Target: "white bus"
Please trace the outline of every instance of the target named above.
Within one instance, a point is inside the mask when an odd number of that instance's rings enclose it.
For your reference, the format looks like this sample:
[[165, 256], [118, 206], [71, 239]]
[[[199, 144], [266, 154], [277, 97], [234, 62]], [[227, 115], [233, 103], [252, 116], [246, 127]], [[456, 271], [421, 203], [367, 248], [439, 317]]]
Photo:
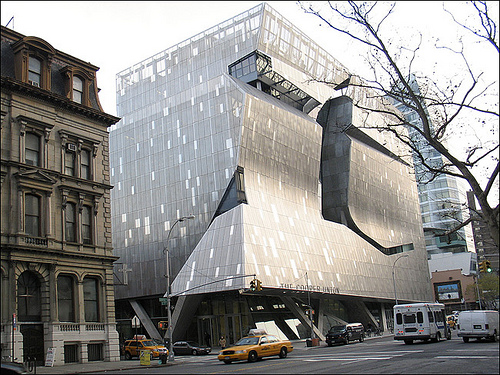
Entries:
[[437, 342], [445, 338], [451, 340], [451, 331], [446, 322], [445, 309], [444, 304], [436, 303], [414, 303], [412, 304], [402, 304], [394, 306], [394, 340], [404, 340], [405, 344], [412, 344], [414, 340], [419, 340], [426, 341], [430, 340]]

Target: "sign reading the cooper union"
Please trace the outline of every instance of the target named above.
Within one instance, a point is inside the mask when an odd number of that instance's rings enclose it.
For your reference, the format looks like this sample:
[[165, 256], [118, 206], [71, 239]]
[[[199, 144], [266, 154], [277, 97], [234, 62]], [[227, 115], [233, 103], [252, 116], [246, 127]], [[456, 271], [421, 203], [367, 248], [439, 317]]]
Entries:
[[284, 289], [290, 289], [317, 292], [334, 294], [338, 294], [341, 292], [340, 291], [338, 287], [333, 287], [317, 285], [313, 285], [291, 284], [281, 283], [280, 287]]

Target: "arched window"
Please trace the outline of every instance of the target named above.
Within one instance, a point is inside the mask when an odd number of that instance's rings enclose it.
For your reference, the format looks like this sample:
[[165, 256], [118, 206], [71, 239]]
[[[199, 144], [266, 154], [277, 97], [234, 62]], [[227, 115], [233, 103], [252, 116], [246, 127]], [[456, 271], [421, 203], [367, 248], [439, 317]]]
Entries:
[[40, 288], [41, 290], [40, 282], [36, 275], [30, 271], [25, 271], [19, 276], [17, 284], [18, 315], [19, 321], [27, 322], [25, 321], [37, 322], [41, 321], [41, 295]]
[[73, 203], [68, 202], [66, 206], [65, 213], [65, 237], [66, 241], [71, 242], [76, 242], [77, 238], [76, 237], [76, 205]]
[[40, 197], [32, 194], [25, 194], [25, 233], [31, 236], [36, 237], [41, 237], [41, 216], [40, 218], [41, 209], [40, 205], [41, 201]]
[[73, 76], [73, 101], [82, 104], [83, 94], [83, 80], [76, 76]]
[[33, 85], [39, 87], [41, 87], [41, 80], [42, 64], [40, 60], [32, 56], [29, 57], [28, 76], [28, 82]]
[[86, 277], [83, 284], [84, 294], [85, 322], [98, 322], [100, 318], [99, 309], [99, 300], [98, 279], [90, 277]]
[[40, 166], [41, 158], [40, 137], [36, 134], [30, 132], [26, 133], [25, 146], [25, 163], [29, 165]]
[[57, 287], [58, 309], [58, 317], [59, 321], [64, 322], [75, 322], [75, 315], [74, 292], [74, 287], [73, 278], [68, 275], [59, 275], [57, 279]]

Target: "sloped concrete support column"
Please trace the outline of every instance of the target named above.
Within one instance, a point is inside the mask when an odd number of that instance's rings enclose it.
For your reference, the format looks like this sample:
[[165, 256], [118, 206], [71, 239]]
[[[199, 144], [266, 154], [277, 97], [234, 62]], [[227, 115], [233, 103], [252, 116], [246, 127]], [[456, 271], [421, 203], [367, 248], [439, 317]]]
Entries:
[[274, 321], [275, 323], [282, 332], [286, 335], [289, 340], [298, 340], [299, 338], [295, 333], [284, 320], [279, 319], [275, 319]]
[[173, 342], [185, 339], [187, 330], [194, 316], [199, 305], [203, 299], [203, 295], [199, 294], [200, 295], [180, 296], [175, 303], [175, 308], [172, 315], [173, 328], [172, 333]]
[[[288, 297], [280, 296], [281, 299], [286, 306], [305, 327], [310, 327], [311, 324], [309, 319], [304, 313], [295, 303], [292, 298]], [[313, 325], [313, 331], [314, 333], [320, 340], [325, 341], [325, 337], [315, 325]]]
[[366, 306], [363, 301], [358, 301], [348, 300], [343, 302], [349, 312], [349, 318], [351, 323], [359, 322], [364, 324], [365, 328], [369, 322], [375, 327], [378, 326], [377, 321]]
[[162, 340], [161, 336], [151, 319], [145, 310], [139, 302], [135, 300], [129, 300], [132, 307], [139, 318], [142, 324], [148, 333], [150, 338]]

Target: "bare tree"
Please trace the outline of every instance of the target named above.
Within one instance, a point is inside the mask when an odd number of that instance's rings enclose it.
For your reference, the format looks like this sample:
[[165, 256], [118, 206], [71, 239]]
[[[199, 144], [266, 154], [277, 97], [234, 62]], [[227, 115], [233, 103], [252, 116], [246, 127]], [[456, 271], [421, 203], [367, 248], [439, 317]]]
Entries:
[[[457, 38], [455, 45], [446, 45], [436, 37], [433, 46], [436, 56], [447, 53], [446, 61], [437, 62], [449, 64], [460, 64], [463, 73], [445, 79], [434, 72], [414, 73], [414, 67], [420, 56], [425, 30], [411, 40], [394, 41], [397, 30], [392, 27], [390, 21], [394, 15], [397, 4], [385, 2], [298, 2], [306, 13], [315, 15], [330, 28], [358, 42], [366, 48], [366, 62], [372, 74], [371, 79], [354, 75], [350, 77], [349, 86], [352, 90], [363, 90], [365, 96], [371, 95], [379, 99], [386, 99], [418, 117], [412, 121], [401, 112], [369, 105], [370, 100], [355, 100], [354, 105], [364, 110], [384, 113], [390, 117], [390, 122], [376, 127], [380, 131], [390, 132], [411, 149], [420, 167], [425, 169], [424, 175], [430, 181], [440, 175], [445, 174], [466, 181], [478, 202], [480, 209], [464, 223], [459, 223], [456, 228], [450, 229], [449, 233], [473, 220], [482, 220], [487, 224], [497, 247], [499, 242], [499, 215], [498, 196], [492, 197], [492, 189], [498, 189], [499, 159], [498, 126], [498, 81], [485, 82], [486, 71], [476, 72], [472, 65], [465, 39], [474, 39], [474, 43], [482, 43], [484, 51], [489, 47], [498, 66], [498, 37], [496, 29], [497, 21], [493, 19], [488, 2], [470, 2], [469, 17], [464, 20], [443, 6], [443, 15], [454, 21], [464, 33], [462, 38]], [[464, 150], [454, 151], [447, 143], [454, 136], [478, 128], [489, 128], [489, 134], [469, 138]], [[431, 149], [442, 156], [440, 163], [433, 163], [424, 149]], [[338, 87], [346, 87], [346, 81], [340, 82], [326, 82]]]

